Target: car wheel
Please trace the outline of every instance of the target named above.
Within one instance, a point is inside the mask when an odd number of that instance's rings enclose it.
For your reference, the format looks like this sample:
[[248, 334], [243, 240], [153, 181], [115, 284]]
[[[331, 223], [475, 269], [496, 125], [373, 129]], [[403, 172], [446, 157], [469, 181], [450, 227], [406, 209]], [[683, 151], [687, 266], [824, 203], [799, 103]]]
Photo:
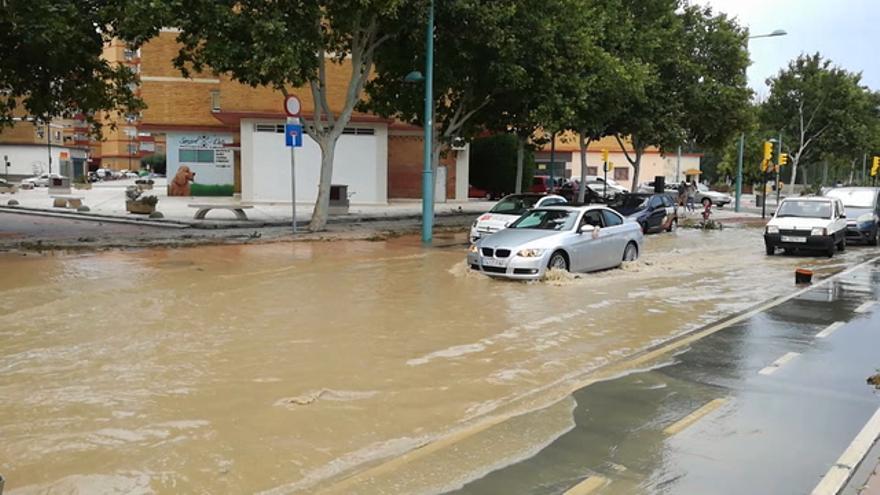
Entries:
[[701, 202], [704, 208], [708, 206], [711, 206], [712, 202], [710, 198], [703, 198]]
[[769, 256], [775, 255], [775, 246], [770, 243], [765, 243], [765, 247], [766, 253]]
[[640, 224], [642, 231], [643, 234], [648, 234], [648, 227], [647, 223], [640, 223]]
[[569, 267], [568, 260], [563, 251], [558, 251], [554, 252], [549, 261], [548, 266], [549, 269], [555, 269], [568, 271]]
[[868, 245], [873, 246], [877, 246], [878, 244], [878, 237], [880, 237], [880, 227], [875, 226], [871, 235], [868, 241]]
[[673, 232], [677, 227], [677, 219], [674, 219], [670, 222], [670, 226], [667, 228], [667, 232]]
[[633, 242], [629, 242], [625, 248], [622, 258], [623, 262], [630, 262], [638, 260], [638, 249], [637, 245]]
[[826, 255], [828, 258], [832, 258], [833, 257], [836, 250], [835, 245], [832, 244], [827, 250]]
[[843, 252], [846, 250], [846, 239], [845, 237], [841, 239], [841, 240], [837, 245], [837, 247], [838, 251]]

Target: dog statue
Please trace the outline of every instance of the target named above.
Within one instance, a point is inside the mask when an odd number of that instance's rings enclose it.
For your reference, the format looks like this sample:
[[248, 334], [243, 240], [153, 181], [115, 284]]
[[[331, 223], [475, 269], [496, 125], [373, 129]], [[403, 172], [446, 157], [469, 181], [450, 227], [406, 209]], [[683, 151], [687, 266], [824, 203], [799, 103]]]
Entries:
[[170, 184], [168, 195], [171, 196], [191, 196], [191, 190], [190, 183], [194, 181], [195, 173], [191, 171], [188, 166], [180, 166]]

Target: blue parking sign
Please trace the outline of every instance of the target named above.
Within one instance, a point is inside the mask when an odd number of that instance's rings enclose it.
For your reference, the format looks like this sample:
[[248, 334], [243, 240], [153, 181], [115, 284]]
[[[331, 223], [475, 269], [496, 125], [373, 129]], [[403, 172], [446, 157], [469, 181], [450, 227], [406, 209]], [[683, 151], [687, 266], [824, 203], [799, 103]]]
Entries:
[[302, 147], [303, 144], [303, 140], [302, 136], [303, 132], [303, 126], [299, 124], [285, 124], [285, 142], [287, 147]]

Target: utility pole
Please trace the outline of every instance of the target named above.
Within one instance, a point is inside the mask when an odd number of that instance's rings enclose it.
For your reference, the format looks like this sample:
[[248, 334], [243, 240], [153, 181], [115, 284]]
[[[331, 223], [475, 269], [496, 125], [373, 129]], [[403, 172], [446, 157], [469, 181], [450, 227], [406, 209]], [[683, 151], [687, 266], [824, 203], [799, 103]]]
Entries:
[[48, 164], [48, 172], [51, 176], [52, 172], [52, 157], [51, 134], [51, 127], [50, 122], [52, 121], [47, 121], [46, 125], [47, 137]]
[[425, 83], [424, 132], [424, 143], [422, 197], [422, 242], [429, 245], [432, 241], [434, 202], [434, 181], [432, 167], [433, 110], [433, 51], [434, 15], [434, 0], [430, 0], [429, 7], [426, 34], [426, 62]]
[[555, 153], [555, 148], [556, 132], [554, 131], [551, 136], [550, 166], [549, 176], [550, 178], [550, 190], [547, 192], [553, 194], [555, 188], [554, 175]]
[[783, 155], [782, 146], [782, 133], [780, 132], [778, 140], [778, 149], [776, 167], [776, 204], [778, 208], [780, 200], [781, 189], [780, 184], [780, 178], [782, 162], [782, 153]]

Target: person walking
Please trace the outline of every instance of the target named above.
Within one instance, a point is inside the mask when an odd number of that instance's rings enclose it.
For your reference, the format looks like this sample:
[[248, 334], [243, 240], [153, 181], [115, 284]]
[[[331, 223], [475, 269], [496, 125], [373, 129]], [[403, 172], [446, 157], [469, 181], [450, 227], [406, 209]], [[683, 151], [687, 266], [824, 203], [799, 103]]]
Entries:
[[687, 211], [691, 212], [695, 212], [695, 197], [697, 189], [696, 179], [691, 178], [686, 182], [687, 205]]

